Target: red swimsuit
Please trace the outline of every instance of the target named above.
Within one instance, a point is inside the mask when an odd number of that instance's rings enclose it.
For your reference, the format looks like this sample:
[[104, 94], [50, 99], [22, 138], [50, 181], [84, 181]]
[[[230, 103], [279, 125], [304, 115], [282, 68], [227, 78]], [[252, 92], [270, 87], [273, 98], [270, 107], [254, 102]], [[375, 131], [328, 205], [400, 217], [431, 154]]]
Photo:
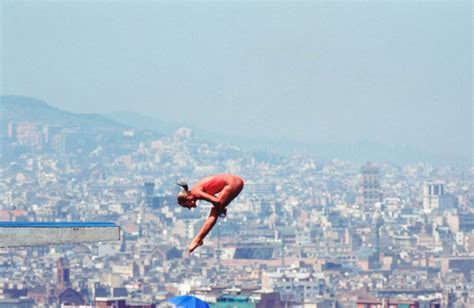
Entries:
[[225, 175], [217, 175], [210, 180], [201, 185], [204, 192], [214, 195], [220, 192], [227, 184], [225, 180]]

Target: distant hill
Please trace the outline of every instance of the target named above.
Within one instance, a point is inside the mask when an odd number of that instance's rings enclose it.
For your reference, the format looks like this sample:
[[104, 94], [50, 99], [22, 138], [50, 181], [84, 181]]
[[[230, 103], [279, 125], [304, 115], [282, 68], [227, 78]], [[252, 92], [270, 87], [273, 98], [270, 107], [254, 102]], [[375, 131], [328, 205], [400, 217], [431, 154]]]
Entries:
[[104, 114], [104, 116], [112, 120], [138, 129], [149, 130], [165, 135], [169, 135], [173, 133], [178, 129], [183, 126], [176, 123], [170, 123], [152, 118], [152, 117], [145, 116], [132, 111], [118, 111], [115, 112]]
[[425, 151], [412, 146], [390, 145], [367, 141], [361, 141], [353, 143], [319, 143], [321, 142], [306, 143], [298, 141], [283, 139], [255, 138], [247, 138], [239, 136], [233, 136], [223, 135], [192, 126], [159, 120], [133, 112], [127, 111], [122, 111], [104, 115], [114, 120], [133, 127], [150, 130], [164, 134], [170, 134], [177, 130], [179, 127], [186, 126], [192, 129], [196, 138], [208, 142], [241, 146], [248, 150], [263, 152], [273, 152], [283, 154], [288, 154], [297, 151], [302, 151], [322, 158], [333, 159], [335, 158], [344, 160], [364, 162], [369, 160], [373, 161], [401, 163], [426, 162], [436, 164], [441, 164], [468, 165], [471, 163], [468, 157], [438, 154]]
[[110, 113], [105, 115], [73, 113], [50, 106], [46, 102], [34, 98], [19, 96], [0, 96], [0, 134], [6, 132], [6, 124], [11, 121], [28, 121], [60, 126], [76, 130], [88, 134], [105, 133], [115, 135], [121, 135], [124, 129], [131, 128], [150, 131], [156, 137], [171, 134], [181, 127], [187, 126], [193, 130], [195, 139], [210, 143], [236, 145], [257, 152], [271, 152], [285, 154], [301, 151], [324, 158], [331, 159], [335, 158], [356, 161], [388, 161], [397, 163], [418, 162], [427, 162], [437, 164], [450, 164], [468, 166], [472, 165], [470, 158], [462, 155], [457, 156], [431, 153], [409, 146], [388, 145], [366, 141], [351, 143], [305, 143], [297, 141], [284, 139], [250, 138], [222, 135], [195, 127], [172, 122], [167, 122], [133, 112], [125, 111]]
[[0, 96], [0, 122], [4, 125], [10, 121], [21, 122], [25, 121], [27, 122], [46, 123], [52, 126], [60, 126], [80, 131], [86, 133], [94, 133], [101, 132], [118, 133], [129, 127], [123, 123], [119, 123], [101, 115], [97, 114], [84, 114], [65, 111], [51, 106], [41, 100], [33, 98], [21, 96]]

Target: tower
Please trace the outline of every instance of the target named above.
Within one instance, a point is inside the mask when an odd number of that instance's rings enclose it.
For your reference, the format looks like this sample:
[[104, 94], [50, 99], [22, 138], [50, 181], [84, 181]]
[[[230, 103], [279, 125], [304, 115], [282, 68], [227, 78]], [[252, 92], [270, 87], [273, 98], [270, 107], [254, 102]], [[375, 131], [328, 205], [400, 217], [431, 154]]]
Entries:
[[9, 122], [8, 125], [7, 129], [7, 133], [8, 139], [13, 140], [11, 141], [16, 141], [17, 137], [17, 123], [13, 122]]
[[374, 165], [370, 162], [368, 162], [361, 168], [360, 175], [360, 183], [357, 200], [357, 203], [366, 207], [373, 207], [376, 202], [382, 202], [382, 196], [380, 184], [379, 179], [379, 168]]
[[60, 258], [57, 262], [57, 285], [60, 287], [65, 288], [70, 286], [70, 272], [69, 263], [67, 259], [65, 258]]
[[145, 182], [144, 186], [145, 192], [145, 201], [148, 206], [151, 206], [152, 204], [153, 198], [155, 194], [155, 184], [152, 182]]

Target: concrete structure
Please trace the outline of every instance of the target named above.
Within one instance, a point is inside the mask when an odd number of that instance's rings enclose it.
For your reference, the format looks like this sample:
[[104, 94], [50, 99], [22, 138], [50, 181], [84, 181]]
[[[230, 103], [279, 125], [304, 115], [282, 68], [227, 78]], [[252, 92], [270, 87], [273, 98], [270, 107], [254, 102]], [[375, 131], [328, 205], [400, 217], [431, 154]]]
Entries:
[[130, 308], [154, 308], [157, 306], [154, 304], [142, 303], [131, 304], [127, 303], [127, 298], [102, 298], [98, 297], [96, 298], [95, 299], [95, 307], [105, 307]]
[[0, 247], [16, 247], [42, 245], [90, 242], [111, 241], [120, 240], [120, 228], [113, 223], [101, 222], [10, 222], [0, 222]]
[[144, 186], [145, 198], [147, 205], [150, 206], [152, 205], [152, 201], [154, 196], [155, 196], [155, 184], [152, 182], [145, 182]]
[[34, 302], [31, 298], [25, 297], [20, 297], [22, 298], [18, 298], [10, 299], [11, 298], [4, 299], [0, 299], [0, 307], [11, 308], [33, 308], [35, 303]]
[[361, 168], [360, 173], [360, 185], [357, 198], [357, 203], [364, 206], [368, 207], [372, 207], [378, 202], [382, 202], [382, 197], [381, 188], [379, 180], [379, 168], [369, 162]]
[[423, 208], [426, 213], [430, 212], [434, 209], [448, 209], [454, 207], [455, 202], [454, 198], [450, 195], [445, 193], [445, 183], [440, 181], [433, 181], [431, 182], [425, 182], [423, 186]]

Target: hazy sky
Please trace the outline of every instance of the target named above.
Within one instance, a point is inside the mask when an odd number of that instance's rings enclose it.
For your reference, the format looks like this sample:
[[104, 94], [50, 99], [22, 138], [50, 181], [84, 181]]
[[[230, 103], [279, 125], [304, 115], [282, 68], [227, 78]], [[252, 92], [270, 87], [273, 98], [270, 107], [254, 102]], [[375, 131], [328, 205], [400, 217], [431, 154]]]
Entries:
[[320, 1], [303, 3], [265, 2], [165, 2], [109, 1], [105, 3], [77, 1], [20, 2], [1, 1], [1, 94], [30, 96], [42, 99], [54, 106], [71, 111], [104, 113], [121, 110], [131, 110], [163, 120], [187, 123], [231, 135], [263, 137], [279, 137], [310, 142], [354, 142], [365, 140], [391, 145], [406, 144], [434, 152], [468, 154], [472, 151], [472, 5], [470, 1], [454, 2], [427, 1], [415, 3], [374, 1], [329, 3]]

